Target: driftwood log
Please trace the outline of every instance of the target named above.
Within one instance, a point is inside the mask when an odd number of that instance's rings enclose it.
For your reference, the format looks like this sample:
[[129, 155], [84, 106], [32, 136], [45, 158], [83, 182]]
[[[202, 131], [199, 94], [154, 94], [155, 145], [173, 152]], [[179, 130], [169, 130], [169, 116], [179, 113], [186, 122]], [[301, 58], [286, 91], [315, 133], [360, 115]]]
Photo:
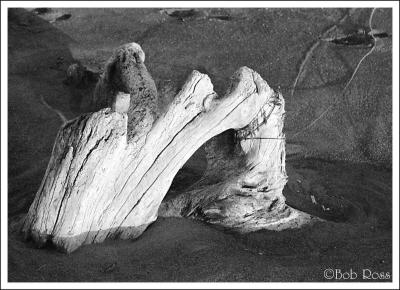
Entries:
[[[298, 212], [286, 206], [282, 191], [287, 179], [285, 171], [285, 144], [283, 132], [284, 102], [281, 95], [274, 92], [257, 73], [246, 67], [240, 68], [233, 76], [227, 93], [222, 97], [218, 97], [208, 76], [196, 71], [191, 74], [169, 107], [160, 115], [157, 105], [157, 95], [154, 84], [144, 65], [144, 53], [136, 43], [120, 47], [109, 61], [96, 89], [93, 104], [94, 112], [83, 115], [63, 125], [56, 138], [51, 157], [44, 178], [26, 217], [22, 229], [26, 238], [31, 238], [40, 246], [50, 242], [63, 251], [70, 252], [85, 244], [101, 242], [108, 238], [136, 238], [156, 219], [159, 211], [165, 215], [192, 216], [214, 223], [244, 231], [262, 228], [281, 229], [299, 216]], [[235, 133], [235, 152], [227, 165], [221, 165], [224, 149], [213, 148], [213, 140], [208, 143], [209, 159], [209, 175], [219, 170], [226, 173], [224, 180], [213, 184], [198, 184], [198, 187], [160, 205], [178, 171], [199, 147], [218, 134], [233, 129]]]
[[283, 133], [284, 117], [284, 100], [281, 94], [274, 93], [252, 121], [246, 127], [219, 135], [207, 142], [205, 148], [207, 156], [207, 168], [203, 177], [186, 191], [163, 201], [159, 209], [159, 215], [166, 217], [189, 217], [201, 220], [241, 232], [247, 232], [261, 229], [280, 230], [297, 227], [316, 219], [309, 215], [294, 209], [286, 205], [283, 189], [287, 181], [285, 166], [285, 137]]

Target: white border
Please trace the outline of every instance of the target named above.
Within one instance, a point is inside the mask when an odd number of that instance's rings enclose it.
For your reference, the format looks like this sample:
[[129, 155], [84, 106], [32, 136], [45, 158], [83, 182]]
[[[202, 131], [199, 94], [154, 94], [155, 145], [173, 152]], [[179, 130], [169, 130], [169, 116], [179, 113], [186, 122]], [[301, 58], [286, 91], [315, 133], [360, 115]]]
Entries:
[[[315, 1], [311, 2], [301, 1], [289, 1], [285, 2], [273, 1], [212, 1], [208, 2], [196, 1], [189, 2], [171, 1], [147, 1], [128, 2], [120, 1], [86, 1], [82, 2], [76, 1], [2, 1], [1, 6], [1, 118], [1, 235], [2, 239], [1, 248], [1, 288], [17, 289], [26, 288], [38, 289], [75, 288], [88, 289], [92, 288], [107, 289], [127, 289], [131, 288], [152, 289], [156, 288], [175, 289], [200, 288], [207, 289], [216, 289], [231, 288], [235, 289], [246, 288], [260, 289], [265, 288], [274, 288], [278, 289], [289, 288], [312, 289], [325, 289], [346, 288], [361, 289], [374, 288], [379, 289], [388, 288], [399, 289], [399, 177], [399, 64], [399, 3], [395, 1], [331, 1]], [[284, 7], [288, 8], [299, 7], [311, 8], [316, 7], [324, 7], [328, 8], [339, 7], [376, 7], [393, 8], [393, 134], [393, 273], [393, 283], [365, 283], [361, 282], [349, 283], [219, 283], [11, 283], [7, 283], [8, 269], [8, 235], [7, 230], [8, 226], [7, 209], [8, 200], [7, 179], [7, 138], [8, 126], [7, 128], [8, 100], [7, 86], [8, 82], [7, 45], [8, 33], [7, 8], [12, 7], [129, 7], [250, 7]]]

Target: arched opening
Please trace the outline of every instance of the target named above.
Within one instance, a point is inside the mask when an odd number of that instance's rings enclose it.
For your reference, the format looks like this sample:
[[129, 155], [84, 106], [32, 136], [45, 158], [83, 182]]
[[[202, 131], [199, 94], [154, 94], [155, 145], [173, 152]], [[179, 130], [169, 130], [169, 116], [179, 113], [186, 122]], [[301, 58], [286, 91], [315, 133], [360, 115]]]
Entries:
[[167, 201], [186, 191], [191, 189], [192, 185], [201, 183], [201, 185], [213, 184], [222, 181], [231, 170], [238, 165], [237, 159], [238, 161], [236, 134], [235, 130], [230, 129], [219, 134], [208, 141], [199, 148], [178, 172], [174, 178], [172, 183], [168, 191], [163, 200], [163, 202]]
[[180, 193], [183, 192], [196, 182], [199, 181], [204, 174], [207, 168], [207, 162], [206, 153], [203, 145], [197, 150], [185, 164], [178, 172], [175, 177], [167, 193], [164, 198], [164, 201], [174, 197]]

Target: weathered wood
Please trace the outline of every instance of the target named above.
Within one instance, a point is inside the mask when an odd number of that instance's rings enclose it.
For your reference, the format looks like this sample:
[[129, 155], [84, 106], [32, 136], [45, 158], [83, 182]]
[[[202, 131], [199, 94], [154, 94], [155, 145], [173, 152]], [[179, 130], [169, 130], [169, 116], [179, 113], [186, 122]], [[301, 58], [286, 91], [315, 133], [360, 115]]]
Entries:
[[219, 137], [207, 143], [208, 177], [220, 175], [220, 180], [209, 183], [211, 178], [205, 178], [197, 184], [196, 190], [183, 194], [162, 206], [160, 212], [166, 215], [193, 216], [217, 224], [243, 231], [265, 228], [281, 229], [297, 219], [298, 212], [286, 206], [282, 191], [287, 179], [285, 169], [285, 145], [283, 132], [284, 101], [281, 95], [274, 92], [257, 73], [246, 67], [240, 68], [231, 79], [231, 84], [225, 96], [218, 98], [208, 76], [194, 70], [169, 107], [160, 115], [157, 105], [158, 98], [154, 83], [144, 64], [144, 54], [139, 45], [133, 43], [120, 47], [107, 63], [106, 68], [97, 85], [92, 105], [95, 112], [86, 114], [64, 124], [58, 133], [45, 176], [27, 215], [22, 229], [27, 238], [32, 238], [40, 247], [49, 241], [65, 252], [71, 252], [83, 244], [102, 242], [107, 238], [119, 237], [125, 239], [138, 237], [157, 217], [160, 205], [178, 171], [199, 147], [215, 136], [230, 129], [234, 134], [234, 148], [227, 148], [228, 143]]
[[138, 236], [156, 219], [159, 206], [177, 172], [197, 149], [208, 140], [218, 134], [229, 129], [241, 129], [248, 125], [270, 99], [274, 97], [274, 92], [260, 76], [249, 68], [243, 67], [234, 75], [230, 88], [225, 97], [217, 99], [210, 80], [207, 76], [196, 71], [193, 72], [167, 111], [155, 123], [153, 116], [144, 115], [139, 122], [151, 124], [145, 134], [132, 135], [136, 138], [129, 138], [129, 114], [106, 108], [94, 113], [86, 114], [67, 123], [60, 131], [56, 139], [51, 159], [39, 190], [25, 220], [23, 231], [41, 246], [49, 240], [62, 250], [69, 252], [84, 244], [100, 242], [109, 237], [134, 238]]
[[128, 43], [118, 48], [106, 63], [104, 71], [99, 80], [96, 86], [92, 103], [92, 110], [94, 111], [115, 105], [117, 95], [122, 93], [126, 94], [130, 94], [129, 110], [127, 111], [128, 119], [128, 139], [134, 142], [138, 141], [142, 135], [147, 134], [152, 125], [159, 115], [157, 90], [154, 82], [144, 63], [145, 59], [145, 54], [139, 45], [135, 43]]
[[192, 186], [189, 190], [163, 202], [159, 210], [159, 216], [191, 217], [241, 232], [245, 232], [263, 229], [279, 230], [296, 227], [310, 222], [313, 218], [307, 214], [296, 210], [286, 205], [283, 189], [287, 181], [285, 166], [285, 137], [283, 132], [284, 116], [284, 100], [281, 94], [273, 94], [249, 125], [230, 134], [221, 135], [209, 141], [206, 146], [208, 165], [203, 178]]

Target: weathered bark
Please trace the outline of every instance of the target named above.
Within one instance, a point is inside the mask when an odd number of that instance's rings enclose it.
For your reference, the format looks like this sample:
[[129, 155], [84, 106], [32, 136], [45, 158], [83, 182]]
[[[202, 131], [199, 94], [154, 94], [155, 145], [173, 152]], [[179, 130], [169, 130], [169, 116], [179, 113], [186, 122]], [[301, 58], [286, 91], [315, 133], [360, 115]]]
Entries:
[[[68, 252], [72, 251], [84, 243], [100, 242], [109, 237], [134, 238], [138, 236], [156, 219], [159, 206], [176, 173], [199, 147], [212, 137], [229, 129], [240, 129], [246, 127], [275, 96], [274, 92], [260, 76], [249, 68], [243, 67], [234, 76], [229, 90], [225, 97], [217, 99], [209, 78], [205, 75], [195, 71], [191, 75], [169, 108], [146, 132], [133, 139], [128, 137], [129, 114], [106, 108], [94, 113], [84, 115], [67, 123], [60, 131], [56, 139], [51, 158], [40, 188], [25, 220], [23, 231], [40, 245], [50, 240], [58, 247]], [[146, 123], [147, 114], [140, 121]]]

